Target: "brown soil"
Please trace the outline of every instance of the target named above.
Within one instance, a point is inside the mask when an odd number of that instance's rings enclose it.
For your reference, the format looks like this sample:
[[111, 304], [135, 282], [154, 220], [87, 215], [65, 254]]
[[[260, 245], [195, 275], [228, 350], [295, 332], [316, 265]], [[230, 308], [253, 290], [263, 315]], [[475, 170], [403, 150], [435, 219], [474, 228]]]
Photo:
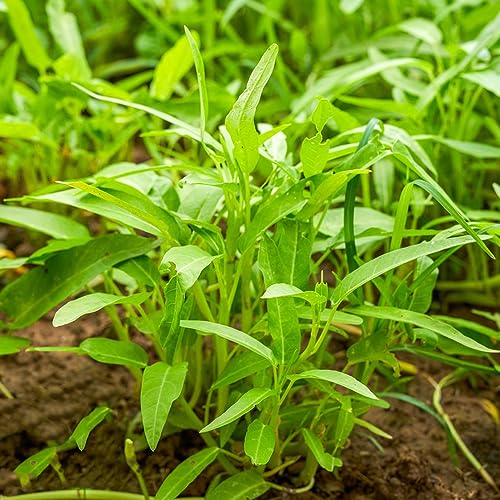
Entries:
[[[113, 408], [113, 417], [96, 428], [90, 437], [84, 452], [72, 451], [61, 453], [59, 457], [68, 483], [62, 486], [55, 472], [49, 469], [33, 482], [30, 491], [52, 490], [75, 487], [139, 492], [137, 481], [126, 464], [123, 455], [123, 442], [128, 423], [138, 412], [137, 385], [126, 369], [99, 364], [87, 358], [63, 353], [24, 353], [0, 358], [0, 380], [14, 395], [15, 399], [8, 399], [0, 395], [0, 494], [11, 495], [24, 493], [12, 471], [20, 462], [52, 441], [61, 442], [69, 435], [77, 422], [99, 404], [105, 404]], [[451, 463], [444, 431], [433, 417], [408, 404], [391, 399], [391, 410], [374, 409], [366, 418], [392, 435], [394, 440], [377, 439], [383, 450], [379, 449], [369, 440], [367, 431], [357, 429], [343, 455], [344, 466], [338, 475], [320, 471], [312, 491], [297, 496], [272, 490], [264, 498], [341, 499], [406, 499], [440, 500], [455, 499], [493, 499], [498, 497], [464, 459], [460, 459], [460, 469]], [[444, 390], [442, 403], [467, 445], [495, 479], [500, 479], [500, 428], [480, 404], [482, 398], [498, 403], [499, 377], [487, 382], [479, 378], [458, 384]], [[150, 492], [155, 492], [168, 472], [203, 444], [197, 433], [185, 431], [163, 440], [155, 453], [139, 452], [138, 457]], [[106, 320], [99, 315], [56, 330], [46, 318], [20, 334], [31, 338], [35, 345], [76, 344], [90, 335], [104, 335], [109, 328]], [[432, 388], [424, 375], [439, 379], [445, 372], [435, 364], [418, 361], [419, 373], [408, 386], [409, 393], [431, 405]], [[202, 495], [211, 479], [219, 470], [216, 463], [186, 491], [184, 495]], [[286, 485], [291, 477], [284, 476], [272, 479]]]

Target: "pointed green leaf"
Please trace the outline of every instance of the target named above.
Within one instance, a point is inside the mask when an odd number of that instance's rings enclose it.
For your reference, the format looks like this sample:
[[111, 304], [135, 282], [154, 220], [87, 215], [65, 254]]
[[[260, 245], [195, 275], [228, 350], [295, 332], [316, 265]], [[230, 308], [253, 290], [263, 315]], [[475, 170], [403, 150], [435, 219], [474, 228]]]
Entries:
[[146, 439], [151, 450], [155, 450], [161, 437], [163, 429], [165, 425], [173, 402], [181, 395], [187, 371], [187, 363], [171, 366], [163, 362], [158, 362], [150, 366], [146, 367], [143, 373], [141, 392], [141, 412]]
[[432, 254], [447, 249], [471, 243], [475, 240], [469, 236], [462, 236], [444, 239], [437, 239], [420, 243], [409, 247], [399, 249], [379, 256], [364, 264], [346, 276], [335, 288], [331, 300], [336, 307], [355, 290], [366, 283], [383, 274], [401, 265], [423, 256]]
[[195, 320], [181, 320], [181, 326], [185, 328], [189, 328], [205, 334], [214, 334], [231, 341], [248, 349], [259, 355], [273, 365], [276, 363], [273, 355], [271, 349], [249, 335], [231, 327], [211, 322]]
[[247, 456], [250, 457], [253, 465], [264, 465], [268, 463], [273, 453], [275, 445], [275, 435], [272, 427], [263, 423], [259, 419], [255, 420], [248, 426], [244, 442], [244, 449]]
[[342, 386], [370, 399], [378, 399], [376, 395], [372, 393], [370, 389], [353, 377], [345, 373], [333, 370], [327, 370], [313, 369], [294, 375], [288, 377], [292, 380], [305, 379], [318, 379]]
[[239, 381], [249, 376], [256, 374], [269, 367], [269, 362], [260, 356], [250, 351], [245, 351], [230, 359], [225, 367], [218, 377], [215, 383], [211, 387], [211, 389], [217, 389]]
[[216, 258], [198, 247], [193, 245], [188, 245], [180, 247], [174, 247], [168, 250], [163, 257], [160, 266], [160, 272], [164, 272], [168, 271], [170, 262], [174, 264], [181, 286], [185, 291], [192, 287], [199, 277], [202, 271]]
[[500, 351], [488, 348], [461, 333], [460, 331], [443, 321], [421, 313], [392, 307], [387, 307], [358, 306], [347, 308], [358, 315], [392, 320], [399, 322], [412, 324], [421, 328], [427, 329], [437, 334], [445, 337], [466, 347], [482, 352], [496, 353]]
[[278, 52], [278, 46], [274, 43], [266, 51], [253, 71], [248, 81], [245, 91], [241, 94], [226, 118], [225, 123], [227, 129], [232, 139], [234, 147], [234, 154], [242, 171], [248, 174], [254, 169], [258, 161], [259, 135], [256, 130], [254, 120], [255, 112], [263, 91], [272, 73]]
[[30, 341], [28, 339], [20, 337], [7, 335], [2, 335], [4, 336], [0, 336], [0, 355], [5, 355], [14, 354], [18, 352], [22, 349], [30, 345]]
[[147, 364], [148, 358], [147, 354], [139, 345], [129, 341], [121, 341], [104, 338], [93, 337], [85, 340], [80, 344], [80, 350], [96, 361], [104, 363], [121, 365], [133, 368], [144, 368]]
[[0, 205], [0, 222], [25, 228], [36, 231], [39, 231], [56, 239], [83, 239], [91, 237], [86, 227], [67, 217], [30, 208]]
[[302, 429], [302, 433], [305, 441], [308, 447], [311, 451], [320, 466], [327, 470], [331, 472], [336, 466], [339, 467], [343, 464], [340, 459], [336, 457], [334, 457], [330, 454], [325, 452], [322, 443], [318, 436], [308, 429]]
[[151, 90], [151, 95], [156, 98], [163, 101], [169, 99], [173, 92], [175, 87], [190, 69], [193, 64], [193, 58], [189, 42], [185, 35], [182, 35], [175, 45], [164, 53], [154, 72]]
[[67, 441], [67, 443], [75, 442], [80, 450], [81, 452], [84, 449], [89, 436], [93, 429], [107, 417], [111, 413], [111, 409], [103, 406], [95, 408], [92, 412], [81, 420]]
[[174, 500], [202, 473], [204, 469], [216, 459], [220, 451], [216, 446], [199, 451], [182, 462], [169, 474], [160, 487], [155, 496], [155, 500]]
[[38, 477], [52, 462], [57, 455], [57, 447], [50, 447], [45, 449], [44, 449], [28, 458], [15, 468], [14, 472], [20, 480], [22, 486], [25, 487], [30, 484], [30, 480]]
[[172, 362], [181, 343], [182, 338], [180, 330], [181, 313], [185, 298], [184, 291], [180, 284], [179, 276], [175, 274], [169, 281], [165, 287], [165, 310], [159, 326], [159, 339], [162, 346], [165, 349], [167, 362]]
[[96, 238], [83, 245], [60, 252], [46, 261], [44, 265], [33, 269], [4, 288], [0, 293], [0, 308], [14, 321], [8, 326], [14, 328], [22, 328], [34, 322], [72, 294], [80, 290], [91, 280], [114, 265], [130, 258], [149, 252], [153, 247], [153, 242], [147, 239], [130, 235], [113, 234]]
[[141, 304], [149, 297], [149, 293], [144, 292], [128, 296], [124, 296], [104, 293], [95, 293], [84, 296], [69, 302], [62, 306], [55, 314], [52, 322], [53, 326], [58, 327], [73, 322], [82, 316], [95, 312], [112, 305], [123, 304]]
[[225, 480], [207, 494], [206, 500], [219, 500], [223, 499], [240, 500], [253, 500], [261, 496], [268, 491], [271, 487], [270, 483], [266, 482], [263, 477], [254, 471], [248, 470], [234, 475]]
[[327, 300], [323, 296], [316, 292], [312, 291], [307, 291], [305, 292], [298, 288], [294, 286], [283, 283], [277, 283], [270, 286], [262, 296], [261, 299], [269, 299], [283, 297], [295, 297], [300, 298], [308, 302], [312, 305], [324, 303]]
[[473, 72], [462, 74], [461, 77], [477, 84], [496, 95], [498, 97], [500, 97], [500, 75], [498, 71], [490, 70], [485, 70], [483, 71]]
[[287, 365], [293, 363], [298, 358], [300, 351], [301, 334], [295, 304], [293, 298], [289, 297], [273, 298], [268, 300], [267, 309], [269, 332], [273, 340], [272, 348], [276, 358], [280, 364]]
[[216, 418], [209, 424], [200, 430], [200, 433], [213, 431], [238, 419], [253, 409], [257, 405], [275, 393], [273, 390], [266, 388], [253, 388], [241, 396], [236, 403], [229, 407], [226, 411]]

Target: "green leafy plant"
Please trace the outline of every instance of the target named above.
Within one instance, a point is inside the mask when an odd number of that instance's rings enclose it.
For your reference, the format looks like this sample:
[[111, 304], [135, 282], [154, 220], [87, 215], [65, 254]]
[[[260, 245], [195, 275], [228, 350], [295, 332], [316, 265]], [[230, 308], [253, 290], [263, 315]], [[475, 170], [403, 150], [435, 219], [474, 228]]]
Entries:
[[[247, 84], [217, 129], [210, 119], [210, 93], [196, 36], [187, 29], [156, 67], [150, 92], [160, 101], [168, 98], [193, 64], [197, 75], [199, 115], [196, 125], [136, 96], [119, 94], [81, 78], [65, 87], [82, 107], [105, 103], [109, 113], [147, 124], [144, 136], [159, 151], [170, 136], [192, 144], [189, 155], [175, 154], [175, 161], [152, 164], [118, 163], [14, 200], [21, 204], [58, 204], [99, 215], [103, 234], [90, 235], [85, 226], [67, 216], [22, 206], [1, 205], [1, 221], [43, 232], [52, 239], [27, 259], [0, 259], [0, 269], [31, 266], [23, 276], [10, 282], [0, 293], [0, 309], [8, 316], [2, 325], [8, 332], [31, 324], [55, 307], [54, 326], [65, 325], [84, 315], [106, 310], [118, 338], [89, 338], [76, 347], [27, 347], [25, 341], [11, 335], [0, 337], [0, 355], [19, 351], [65, 351], [128, 367], [139, 385], [143, 435], [127, 435], [126, 458], [147, 497], [134, 452], [147, 447], [154, 451], [162, 438], [186, 428], [198, 431], [206, 446], [169, 473], [155, 495], [156, 500], [176, 498], [211, 464], [218, 461], [220, 474], [205, 493], [207, 498], [257, 498], [270, 489], [299, 493], [311, 489], [319, 466], [331, 472], [342, 466], [341, 453], [356, 425], [378, 437], [390, 438], [390, 429], [380, 429], [365, 418], [369, 408], [390, 406], [373, 382], [375, 373], [399, 376], [401, 351], [487, 374], [497, 372], [498, 332], [465, 324], [453, 318], [428, 314], [440, 267], [458, 252], [475, 248], [486, 263], [498, 249], [498, 230], [486, 210], [473, 214], [459, 206], [465, 195], [442, 183], [436, 167], [444, 157], [442, 145], [458, 153], [453, 164], [456, 175], [463, 175], [462, 154], [484, 159], [498, 157], [498, 149], [456, 133], [445, 109], [458, 103], [444, 100], [442, 88], [483, 83], [485, 78], [468, 71], [480, 51], [495, 44], [497, 17], [479, 33], [475, 47], [445, 69], [440, 53], [442, 34], [433, 23], [415, 18], [392, 27], [428, 47], [423, 58], [396, 53], [387, 58], [376, 47], [363, 59], [323, 73], [292, 102], [289, 117], [281, 124], [259, 122], [258, 106], [274, 69], [282, 82], [284, 71], [276, 43], [269, 46], [253, 70]], [[73, 447], [83, 448], [88, 434], [110, 411], [99, 408], [83, 420], [65, 444], [45, 449], [15, 469], [24, 484], [50, 466], [57, 468], [57, 452]], [[355, 87], [375, 74], [392, 83], [396, 100], [350, 95]], [[439, 113], [440, 129], [410, 134], [403, 124], [414, 111], [418, 121], [408, 129], [419, 129], [430, 114]], [[301, 461], [301, 473], [289, 484], [281, 484], [278, 473]], [[155, 361], [131, 338], [131, 331], [139, 331], [149, 340]], [[459, 121], [472, 117], [480, 91], [473, 90]], [[186, 63], [166, 78], [166, 66], [180, 57]], [[227, 25], [237, 10], [237, 2], [231, 2], [221, 21]], [[345, 360], [337, 354], [337, 342], [349, 339]], [[394, 111], [404, 116], [402, 125], [384, 119]], [[51, 64], [42, 56], [34, 59], [41, 73]], [[408, 66], [421, 77], [412, 82], [401, 69]], [[419, 142], [434, 141], [436, 149], [431, 156]], [[145, 15], [153, 16], [142, 2], [130, 2]], [[382, 110], [380, 119], [364, 119], [371, 110]], [[440, 61], [436, 76], [427, 57]], [[88, 498], [105, 498], [103, 492], [88, 492]], [[344, 48], [344, 56], [355, 54], [359, 47]], [[424, 211], [439, 215], [424, 222]], [[162, 120], [169, 128], [158, 130]]]

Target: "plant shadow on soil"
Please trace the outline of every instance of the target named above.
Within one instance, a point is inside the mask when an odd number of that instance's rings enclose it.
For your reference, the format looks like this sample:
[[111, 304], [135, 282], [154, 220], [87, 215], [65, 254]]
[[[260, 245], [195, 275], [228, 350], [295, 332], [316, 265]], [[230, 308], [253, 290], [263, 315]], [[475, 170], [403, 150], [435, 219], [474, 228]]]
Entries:
[[[127, 369], [99, 364], [85, 357], [64, 353], [21, 353], [0, 358], [0, 379], [16, 398], [10, 400], [0, 395], [0, 493], [6, 495], [77, 487], [139, 492], [137, 481], [126, 464], [123, 454], [123, 442], [128, 423], [138, 413], [138, 389]], [[363, 429], [356, 430], [343, 454], [344, 466], [337, 475], [322, 471], [318, 473], [314, 487], [310, 492], [296, 495], [270, 490], [263, 498], [340, 499], [406, 499], [444, 500], [449, 499], [492, 499], [498, 497], [462, 457], [459, 469], [452, 464], [447, 446], [445, 432], [433, 417], [406, 403], [392, 400], [390, 410], [373, 409], [366, 419], [393, 435], [393, 441], [378, 438], [383, 450], [374, 446]], [[500, 428], [479, 403], [482, 398], [497, 402], [500, 377], [493, 377], [487, 382], [478, 378], [474, 389], [465, 381], [443, 390], [443, 405], [467, 445], [494, 478], [500, 478]], [[59, 456], [67, 482], [64, 486], [50, 468], [32, 483], [30, 490], [22, 490], [12, 470], [24, 459], [46, 446], [49, 441], [61, 442], [70, 434], [77, 422], [99, 404], [105, 404], [113, 408], [113, 417], [93, 430], [83, 453], [76, 450], [63, 453]], [[167, 474], [181, 461], [199, 449], [204, 444], [196, 432], [184, 431], [164, 439], [154, 454], [146, 451], [137, 454], [150, 492], [155, 492]], [[53, 328], [48, 317], [18, 334], [31, 338], [33, 345], [76, 345], [89, 336], [111, 333], [104, 315], [94, 315], [66, 327]], [[424, 375], [429, 375], [438, 380], [448, 371], [437, 364], [419, 359], [408, 359], [418, 365], [419, 373], [408, 386], [409, 394], [431, 404], [432, 388]], [[214, 464], [183, 493], [188, 496], [202, 496], [211, 479], [221, 470]], [[297, 464], [297, 470], [292, 467], [281, 477], [273, 477], [274, 481], [286, 485], [302, 464]]]

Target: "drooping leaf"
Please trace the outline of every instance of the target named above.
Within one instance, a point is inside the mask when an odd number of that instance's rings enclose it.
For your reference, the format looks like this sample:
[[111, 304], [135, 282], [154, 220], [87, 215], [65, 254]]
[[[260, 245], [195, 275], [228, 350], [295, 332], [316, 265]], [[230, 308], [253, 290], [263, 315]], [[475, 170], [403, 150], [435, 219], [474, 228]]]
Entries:
[[428, 19], [420, 18], [411, 18], [399, 23], [398, 27], [403, 31], [418, 39], [423, 41], [432, 46], [438, 46], [442, 40], [442, 34], [438, 26]]
[[345, 373], [333, 370], [319, 369], [313, 369], [294, 375], [288, 377], [292, 380], [305, 379], [317, 379], [326, 381], [349, 389], [361, 395], [371, 399], [378, 399], [376, 395], [367, 387], [355, 378]]
[[44, 265], [31, 270], [4, 288], [0, 293], [0, 307], [12, 320], [8, 327], [15, 328], [22, 328], [34, 322], [54, 307], [72, 294], [82, 289], [90, 280], [109, 269], [114, 265], [130, 258], [147, 253], [153, 248], [153, 242], [147, 239], [130, 235], [113, 234], [96, 238], [83, 245], [60, 252], [46, 261]]
[[496, 95], [498, 97], [500, 97], [500, 76], [498, 72], [493, 70], [485, 70], [481, 71], [473, 72], [462, 74], [461, 77], [477, 84]]
[[187, 37], [183, 34], [179, 39], [174, 46], [164, 53], [154, 72], [151, 90], [151, 95], [156, 98], [163, 101], [169, 99], [175, 89], [175, 87], [190, 69], [193, 64], [193, 58], [190, 46]]
[[126, 304], [140, 304], [146, 300], [149, 296], [148, 292], [144, 292], [128, 296], [124, 296], [105, 293], [97, 293], [89, 294], [69, 302], [62, 306], [55, 314], [52, 322], [53, 326], [57, 327], [68, 324], [87, 314], [93, 313], [111, 305]]
[[228, 326], [205, 321], [193, 320], [181, 320], [181, 326], [185, 328], [189, 328], [205, 334], [214, 334], [231, 341], [248, 349], [259, 355], [273, 365], [277, 362], [276, 361], [270, 349], [259, 341], [247, 334]]
[[268, 491], [272, 487], [269, 483], [265, 481], [261, 475], [254, 471], [248, 470], [234, 475], [225, 480], [207, 494], [206, 500], [217, 500], [221, 499], [242, 500], [252, 500], [258, 498]]
[[42, 450], [26, 459], [14, 469], [14, 472], [20, 480], [22, 486], [26, 487], [30, 484], [30, 480], [38, 477], [50, 465], [57, 455], [57, 447], [50, 447]]
[[168, 250], [163, 257], [160, 266], [160, 272], [167, 271], [170, 263], [174, 264], [181, 285], [184, 291], [192, 287], [199, 277], [201, 272], [216, 258], [193, 244], [180, 247], [174, 247]]
[[263, 91], [272, 73], [278, 52], [278, 46], [274, 43], [266, 51], [253, 71], [248, 81], [245, 91], [241, 94], [226, 118], [225, 124], [233, 142], [234, 148], [234, 155], [242, 171], [248, 174], [255, 168], [258, 160], [259, 136], [254, 123], [255, 112]]
[[56, 239], [85, 239], [90, 237], [89, 233], [86, 227], [79, 223], [67, 217], [60, 215], [24, 207], [20, 207], [0, 205], [0, 222], [17, 226], [44, 233]]
[[173, 402], [179, 397], [182, 392], [187, 371], [187, 363], [171, 366], [163, 362], [158, 362], [150, 366], [146, 367], [143, 373], [141, 392], [141, 413], [146, 439], [151, 450], [155, 450], [161, 437], [163, 429], [166, 423]]
[[67, 441], [67, 443], [75, 442], [81, 452], [84, 449], [89, 436], [93, 429], [98, 425], [111, 413], [111, 409], [104, 406], [96, 408], [88, 415], [81, 420], [80, 421]]
[[391, 307], [387, 307], [379, 306], [375, 307], [369, 306], [354, 306], [347, 309], [359, 315], [384, 319], [389, 319], [398, 322], [412, 324], [421, 328], [427, 329], [435, 333], [476, 351], [494, 353], [499, 351], [484, 346], [463, 334], [458, 330], [445, 322], [418, 312]]
[[243, 394], [232, 406], [231, 406], [223, 413], [217, 417], [209, 424], [201, 429], [200, 433], [213, 431], [238, 419], [253, 409], [257, 405], [274, 394], [274, 391], [268, 388], [254, 388]]
[[168, 475], [158, 490], [155, 496], [155, 500], [174, 500], [202, 473], [204, 469], [216, 459], [220, 451], [218, 447], [210, 447], [199, 451], [182, 462]]
[[272, 427], [263, 423], [258, 419], [256, 419], [248, 426], [244, 441], [244, 449], [247, 456], [250, 457], [253, 465], [264, 465], [268, 463], [274, 450], [275, 444], [275, 435]]
[[148, 358], [147, 354], [139, 345], [129, 341], [120, 341], [111, 339], [95, 337], [91, 337], [83, 341], [80, 345], [80, 350], [96, 361], [104, 363], [121, 365], [133, 368], [144, 368], [147, 364]]

